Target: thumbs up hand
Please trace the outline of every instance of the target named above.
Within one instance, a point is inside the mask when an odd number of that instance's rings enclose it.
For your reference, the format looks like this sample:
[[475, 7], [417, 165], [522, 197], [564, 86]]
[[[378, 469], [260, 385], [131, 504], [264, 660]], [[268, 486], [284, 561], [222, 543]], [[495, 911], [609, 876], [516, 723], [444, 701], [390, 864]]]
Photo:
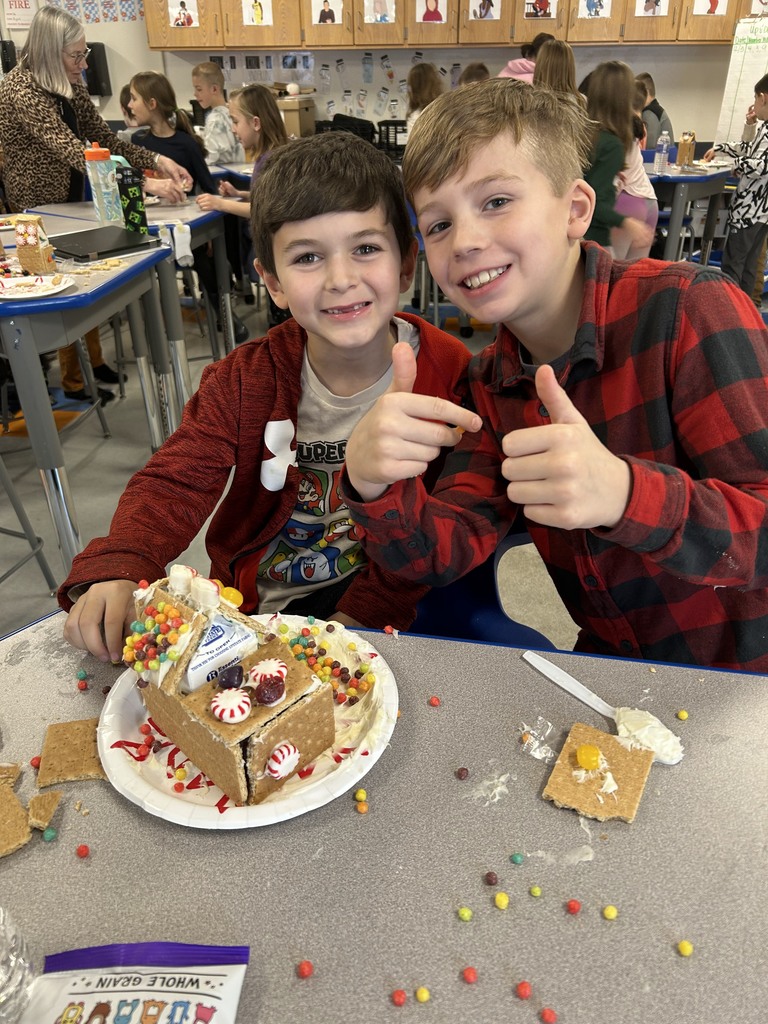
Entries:
[[414, 352], [407, 342], [398, 342], [392, 349], [393, 380], [390, 386], [353, 430], [346, 447], [346, 464], [351, 483], [364, 501], [371, 501], [380, 496], [392, 482], [421, 475], [443, 447], [457, 445], [463, 430], [478, 431], [483, 423], [478, 415], [444, 399], [413, 393], [417, 370]]
[[502, 474], [509, 482], [507, 493], [511, 502], [523, 506], [526, 517], [540, 524], [569, 530], [616, 526], [624, 514], [631, 490], [631, 474], [627, 463], [612, 454], [598, 439], [558, 382], [551, 367], [546, 365], [536, 371], [536, 387], [539, 398], [548, 411], [551, 422], [545, 425], [512, 431], [503, 438], [502, 447], [507, 458], [502, 462]]

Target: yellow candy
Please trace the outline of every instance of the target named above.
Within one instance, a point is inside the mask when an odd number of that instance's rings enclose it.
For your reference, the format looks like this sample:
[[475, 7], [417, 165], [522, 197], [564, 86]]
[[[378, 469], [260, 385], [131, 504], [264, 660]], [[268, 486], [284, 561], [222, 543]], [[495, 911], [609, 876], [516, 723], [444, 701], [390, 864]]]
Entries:
[[536, 898], [541, 897], [542, 891], [539, 885], [534, 885], [530, 887], [529, 892], [531, 896]]
[[425, 987], [418, 987], [415, 993], [415, 997], [417, 1001], [421, 1003], [425, 1003], [429, 1001], [431, 997], [430, 991]]
[[357, 646], [355, 642], [351, 641], [347, 644], [347, 649], [350, 651], [355, 651], [357, 650]]
[[367, 801], [367, 793], [365, 789], [361, 788], [356, 790], [353, 798], [357, 801]]
[[356, 688], [351, 686], [347, 688], [347, 694], [349, 697], [358, 696], [358, 692]]
[[501, 910], [507, 910], [509, 903], [509, 896], [504, 892], [497, 892], [494, 898], [494, 902], [497, 908]]
[[687, 720], [689, 716], [687, 711], [684, 709], [680, 709], [677, 713], [676, 717], [680, 720], [683, 721]]
[[576, 754], [577, 764], [583, 769], [587, 771], [591, 771], [596, 770], [599, 766], [601, 753], [598, 747], [591, 744], [581, 744], [577, 747]]
[[244, 602], [244, 597], [240, 591], [233, 587], [223, 587], [220, 593], [222, 599], [238, 607]]
[[618, 915], [618, 909], [612, 905], [608, 905], [603, 908], [602, 915], [607, 920], [615, 920]]
[[472, 910], [467, 907], [460, 907], [458, 911], [458, 916], [462, 921], [467, 922], [471, 921], [473, 914]]
[[681, 940], [678, 944], [677, 948], [680, 955], [684, 957], [688, 957], [692, 955], [694, 948], [692, 943], [686, 940]]
[[181, 767], [176, 769], [174, 775], [177, 780], [182, 781], [187, 778], [187, 772], [185, 768]]

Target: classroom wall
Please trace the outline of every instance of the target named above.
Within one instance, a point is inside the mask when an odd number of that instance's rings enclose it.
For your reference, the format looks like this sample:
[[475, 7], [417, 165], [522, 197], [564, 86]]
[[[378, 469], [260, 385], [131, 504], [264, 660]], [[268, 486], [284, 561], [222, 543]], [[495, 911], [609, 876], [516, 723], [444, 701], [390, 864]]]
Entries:
[[[576, 46], [575, 51], [579, 80], [601, 60], [623, 58], [636, 72], [649, 71], [656, 81], [658, 97], [671, 116], [676, 134], [692, 129], [701, 141], [714, 138], [730, 56], [730, 45], [670, 45]], [[105, 43], [114, 95], [101, 104], [101, 114], [107, 119], [121, 118], [117, 96], [121, 87], [137, 70], [162, 70], [171, 78], [181, 106], [188, 106], [191, 95], [190, 68], [213, 54], [209, 52], [159, 52], [148, 49], [143, 21], [89, 24], [87, 39]], [[404, 117], [405, 99], [398, 91], [398, 83], [406, 77], [414, 50], [373, 51], [372, 82], [363, 82], [362, 51], [312, 51], [315, 85], [320, 87], [320, 65], [328, 64], [330, 81], [325, 92], [319, 90], [315, 98], [318, 119], [327, 117], [327, 103], [333, 100], [336, 112], [345, 112], [344, 89], [349, 89], [354, 105], [361, 89], [368, 90], [366, 116], [374, 120], [382, 119], [375, 111], [379, 89], [389, 84], [380, 60], [387, 53], [395, 76], [389, 97], [400, 100], [399, 115]], [[509, 58], [519, 57], [519, 49], [458, 47], [451, 49], [424, 49], [424, 58], [445, 69], [450, 80], [452, 65], [482, 60], [495, 75]], [[246, 71], [244, 52], [219, 52], [225, 59], [225, 72], [232, 86], [266, 79], [264, 71]], [[274, 68], [272, 79], [290, 82], [298, 73], [280, 70], [283, 52], [272, 52]], [[7, 31], [2, 16], [4, 38], [12, 38], [20, 49], [26, 33]], [[344, 60], [344, 83], [336, 70], [336, 60]], [[265, 51], [253, 51], [264, 63]], [[236, 63], [234, 70], [229, 67], [231, 57]], [[382, 117], [393, 116], [388, 110]]]

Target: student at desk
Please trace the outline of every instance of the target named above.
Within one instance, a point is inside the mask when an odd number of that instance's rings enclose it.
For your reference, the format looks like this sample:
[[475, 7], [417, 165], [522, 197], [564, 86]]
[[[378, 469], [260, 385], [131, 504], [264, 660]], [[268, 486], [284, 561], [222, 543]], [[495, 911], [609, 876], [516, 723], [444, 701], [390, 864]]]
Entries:
[[[358, 424], [345, 450], [349, 483], [343, 489], [370, 558], [411, 580], [444, 586], [487, 559], [520, 513], [572, 618], [581, 627], [577, 649], [609, 655], [765, 672], [768, 668], [768, 565], [764, 554], [768, 519], [768, 331], [748, 297], [718, 272], [689, 263], [617, 262], [600, 246], [582, 241], [593, 212], [595, 194], [583, 178], [589, 135], [585, 112], [547, 90], [495, 79], [438, 99], [425, 111], [408, 143], [402, 170], [432, 273], [448, 299], [482, 322], [501, 323], [496, 342], [473, 360], [469, 373], [474, 411], [410, 393], [410, 356], [401, 346], [394, 350], [395, 385]], [[445, 446], [451, 448], [437, 486], [428, 494], [419, 476]]]

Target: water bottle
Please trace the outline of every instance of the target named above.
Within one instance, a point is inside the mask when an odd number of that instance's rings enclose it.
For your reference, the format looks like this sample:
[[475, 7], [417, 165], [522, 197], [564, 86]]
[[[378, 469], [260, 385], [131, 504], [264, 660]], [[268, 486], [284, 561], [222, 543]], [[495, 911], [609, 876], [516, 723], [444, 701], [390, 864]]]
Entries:
[[654, 173], [661, 174], [665, 174], [667, 169], [669, 149], [671, 140], [668, 132], [665, 129], [660, 135], [657, 142], [653, 167]]
[[0, 905], [0, 1024], [16, 1024], [20, 1019], [29, 998], [30, 988], [35, 972], [27, 948], [26, 943], [7, 911]]
[[94, 206], [100, 221], [124, 224], [121, 200], [115, 174], [115, 164], [108, 149], [100, 147], [98, 143], [94, 143], [84, 151]]

